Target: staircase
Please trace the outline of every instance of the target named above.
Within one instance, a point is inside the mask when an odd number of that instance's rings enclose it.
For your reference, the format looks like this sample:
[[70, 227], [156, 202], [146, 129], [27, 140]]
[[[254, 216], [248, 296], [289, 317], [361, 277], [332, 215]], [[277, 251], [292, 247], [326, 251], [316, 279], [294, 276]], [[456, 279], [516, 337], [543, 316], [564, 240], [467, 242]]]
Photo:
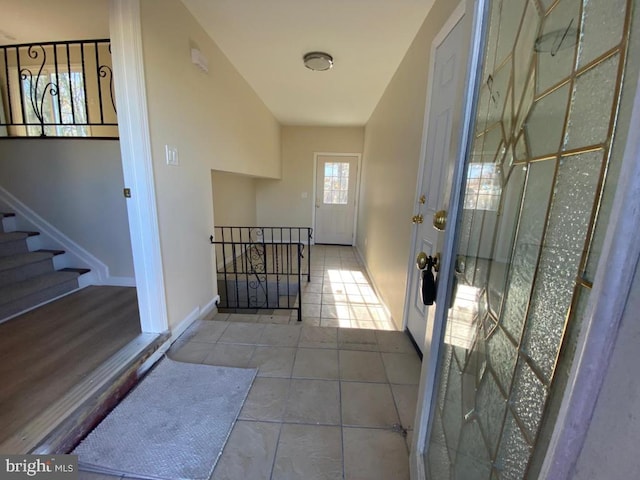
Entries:
[[15, 231], [12, 225], [13, 213], [0, 213], [0, 322], [25, 311], [79, 288], [78, 277], [90, 270], [79, 268], [68, 268], [56, 269], [54, 265], [54, 258], [66, 252], [59, 250], [36, 249], [38, 232]]

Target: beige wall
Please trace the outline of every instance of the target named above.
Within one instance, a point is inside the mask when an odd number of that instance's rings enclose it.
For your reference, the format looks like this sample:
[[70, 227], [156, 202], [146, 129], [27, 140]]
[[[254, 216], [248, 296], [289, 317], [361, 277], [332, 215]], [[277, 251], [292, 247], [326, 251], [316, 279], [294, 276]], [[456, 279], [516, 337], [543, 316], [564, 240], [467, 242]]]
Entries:
[[111, 276], [132, 278], [134, 274], [126, 206], [122, 191], [124, 185], [119, 142], [112, 140], [36, 139], [0, 140], [0, 185], [45, 220], [108, 266]]
[[213, 196], [214, 220], [215, 226], [257, 226], [256, 205], [256, 179], [251, 177], [230, 173], [215, 171], [211, 171], [211, 177]]
[[[358, 127], [307, 127], [285, 126], [282, 130], [282, 179], [277, 181], [261, 180], [257, 182], [257, 217], [260, 224], [266, 226], [291, 226], [312, 227], [314, 152], [335, 153], [361, 153], [363, 148], [364, 128]], [[305, 192], [307, 197], [303, 198]]]
[[364, 257], [374, 281], [398, 328], [402, 326], [408, 260], [412, 227], [410, 220], [412, 215], [423, 125], [430, 49], [432, 41], [456, 7], [458, 2], [447, 0], [437, 0], [431, 10], [367, 124], [365, 131], [362, 185], [357, 237], [357, 246]]
[[[141, 0], [142, 36], [155, 184], [158, 210], [161, 248], [169, 322], [174, 327], [197, 309], [209, 304], [218, 290], [213, 280], [214, 254], [208, 239], [213, 230], [213, 211], [211, 169], [274, 178], [280, 177], [280, 127], [277, 121], [179, 0]], [[190, 48], [196, 45], [208, 60], [210, 73], [205, 73], [191, 63]], [[177, 146], [180, 166], [166, 166], [165, 144]]]

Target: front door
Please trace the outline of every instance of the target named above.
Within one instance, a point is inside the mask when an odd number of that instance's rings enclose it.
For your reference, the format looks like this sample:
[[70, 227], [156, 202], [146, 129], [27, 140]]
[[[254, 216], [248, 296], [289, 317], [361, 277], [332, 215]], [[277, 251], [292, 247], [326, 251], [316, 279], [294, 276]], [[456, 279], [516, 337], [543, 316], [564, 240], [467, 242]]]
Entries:
[[[464, 68], [463, 39], [464, 23], [460, 14], [456, 13], [434, 42], [435, 52], [432, 56], [434, 64], [430, 82], [431, 86], [429, 106], [423, 149], [421, 176], [419, 180], [416, 209], [417, 213], [412, 220], [416, 224], [411, 259], [415, 260], [420, 251], [433, 258], [441, 250], [442, 233], [434, 227], [432, 220], [437, 211], [447, 209], [449, 193], [446, 188], [448, 178], [456, 153], [450, 149], [452, 128], [459, 110], [459, 101], [462, 75], [460, 71]], [[407, 292], [407, 327], [421, 350], [423, 349], [428, 315], [433, 314], [434, 309], [424, 304], [421, 293], [421, 271], [413, 266], [410, 269], [409, 286]]]
[[315, 223], [314, 236], [315, 243], [328, 244], [353, 245], [354, 235], [354, 227], [356, 207], [356, 193], [358, 166], [358, 155], [318, 155], [316, 175]]
[[434, 318], [428, 342], [413, 453], [415, 478], [482, 480], [539, 478], [573, 359], [573, 353], [594, 280], [611, 204], [605, 195], [614, 190], [621, 154], [615, 154], [623, 136], [615, 138], [616, 129], [624, 124], [618, 117], [632, 2], [617, 3], [614, 10], [608, 1], [580, 0], [535, 1], [529, 0], [487, 1], [484, 57], [478, 88], [465, 89], [474, 106], [461, 126], [468, 141], [457, 164]]

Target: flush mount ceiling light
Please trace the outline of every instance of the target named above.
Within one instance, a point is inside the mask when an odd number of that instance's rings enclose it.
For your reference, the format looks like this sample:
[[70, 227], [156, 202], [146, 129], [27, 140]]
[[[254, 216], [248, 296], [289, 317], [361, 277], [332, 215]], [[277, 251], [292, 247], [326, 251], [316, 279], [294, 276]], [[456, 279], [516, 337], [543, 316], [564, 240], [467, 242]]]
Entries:
[[327, 53], [321, 52], [310, 52], [305, 54], [303, 58], [304, 65], [311, 70], [316, 71], [325, 71], [331, 69], [333, 66], [333, 57]]

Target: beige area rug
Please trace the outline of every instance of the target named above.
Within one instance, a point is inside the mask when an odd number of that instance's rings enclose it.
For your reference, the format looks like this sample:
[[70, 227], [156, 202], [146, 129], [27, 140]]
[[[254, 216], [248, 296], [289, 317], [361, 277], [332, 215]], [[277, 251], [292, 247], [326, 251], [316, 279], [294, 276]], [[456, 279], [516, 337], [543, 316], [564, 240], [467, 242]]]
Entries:
[[88, 435], [72, 453], [78, 455], [80, 469], [106, 474], [165, 480], [204, 480], [210, 477], [245, 400], [256, 374], [257, 370], [181, 363], [164, 358], [108, 416]]

